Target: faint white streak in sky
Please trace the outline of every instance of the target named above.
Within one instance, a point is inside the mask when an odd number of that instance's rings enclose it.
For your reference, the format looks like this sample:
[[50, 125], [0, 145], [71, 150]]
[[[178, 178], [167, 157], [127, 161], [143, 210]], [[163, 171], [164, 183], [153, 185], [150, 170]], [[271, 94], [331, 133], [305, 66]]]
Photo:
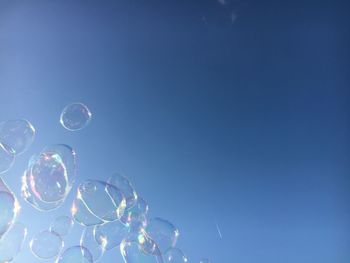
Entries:
[[222, 238], [222, 236], [221, 231], [219, 227], [218, 223], [216, 223], [216, 227], [219, 235], [220, 237], [221, 240]]
[[227, 3], [227, 1], [225, 0], [217, 0], [219, 4], [220, 3], [222, 5], [226, 5]]
[[233, 11], [231, 14], [231, 18], [229, 19], [231, 19], [231, 23], [234, 24], [238, 17], [238, 15]]

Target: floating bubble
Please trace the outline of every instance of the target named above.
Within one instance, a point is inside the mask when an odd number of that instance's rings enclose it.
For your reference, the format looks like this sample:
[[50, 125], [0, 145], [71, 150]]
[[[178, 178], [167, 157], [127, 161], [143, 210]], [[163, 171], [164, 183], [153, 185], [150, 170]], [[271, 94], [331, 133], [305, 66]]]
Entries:
[[80, 130], [87, 126], [89, 123], [91, 119], [92, 115], [90, 111], [87, 106], [81, 103], [73, 103], [71, 104], [66, 106], [63, 110], [60, 117], [60, 122], [63, 127], [70, 131], [75, 131]]
[[19, 210], [19, 205], [15, 197], [12, 193], [5, 191], [0, 191], [0, 237], [4, 234], [6, 233], [13, 223]]
[[101, 245], [96, 241], [95, 236], [95, 227], [86, 227], [83, 232], [80, 241], [80, 246], [84, 247], [88, 249], [92, 256], [93, 262], [95, 262], [99, 260], [103, 255], [105, 251], [105, 243], [101, 244]]
[[144, 253], [138, 242], [125, 240], [121, 243], [120, 248], [120, 250], [125, 263], [163, 263], [163, 261], [161, 255], [152, 255]]
[[203, 259], [199, 262], [202, 263], [211, 263], [211, 260], [210, 260], [206, 258], [204, 259]]
[[63, 199], [59, 201], [50, 203], [44, 202], [37, 197], [36, 196], [31, 189], [30, 184], [31, 180], [29, 179], [31, 174], [27, 169], [22, 177], [21, 194], [24, 200], [34, 207], [36, 209], [40, 211], [50, 211], [56, 209], [61, 206], [64, 201], [64, 199]]
[[62, 237], [64, 237], [68, 235], [71, 231], [73, 227], [74, 223], [73, 219], [69, 216], [58, 216], [51, 225], [50, 230], [51, 231], [56, 233]]
[[125, 198], [126, 204], [126, 209], [131, 208], [136, 202], [137, 198], [137, 194], [132, 185], [128, 179], [128, 178], [118, 173], [114, 173], [108, 180], [107, 183], [111, 184], [117, 188], [121, 191]]
[[85, 203], [81, 200], [81, 196], [79, 194], [74, 200], [72, 205], [71, 212], [72, 216], [77, 223], [84, 226], [92, 226], [102, 224], [105, 222], [93, 215], [91, 211], [86, 207]]
[[115, 187], [111, 185], [101, 181], [95, 180], [88, 180], [79, 185], [77, 193], [77, 199], [82, 200], [88, 210], [94, 215], [105, 222], [109, 222], [120, 219], [124, 212], [125, 208], [125, 201], [124, 197], [120, 191]]
[[34, 140], [35, 134], [35, 129], [29, 121], [25, 120], [11, 120], [0, 123], [0, 142], [8, 146], [13, 152], [16, 155], [20, 154], [27, 150]]
[[2, 238], [0, 240], [0, 262], [11, 262], [21, 251], [23, 247], [23, 245], [27, 235], [27, 229], [23, 224], [16, 222], [15, 222]]
[[50, 259], [55, 258], [59, 254], [62, 249], [64, 244], [62, 239], [57, 233], [47, 230], [45, 230], [35, 235], [30, 242], [30, 248], [33, 254], [40, 259]]
[[90, 252], [87, 248], [80, 246], [72, 246], [74, 247], [67, 248], [59, 257], [56, 261], [56, 263], [89, 263], [93, 262], [93, 258]]
[[129, 232], [129, 228], [125, 225], [119, 220], [114, 221], [106, 223], [102, 225], [95, 226], [94, 232], [95, 238], [96, 241], [107, 250], [109, 250], [120, 245], [123, 240], [128, 236]]
[[0, 174], [7, 172], [13, 165], [15, 160], [15, 156], [14, 153], [11, 148], [0, 142]]
[[163, 257], [164, 258], [164, 262], [175, 263], [185, 263], [189, 260], [187, 258], [180, 249], [176, 248], [169, 248], [165, 253]]
[[[179, 231], [173, 224], [166, 220], [159, 218], [154, 218], [149, 221], [145, 229], [145, 231], [150, 238], [157, 244], [161, 253], [164, 253], [166, 250], [175, 246], [179, 235]], [[150, 252], [146, 250], [148, 253]]]

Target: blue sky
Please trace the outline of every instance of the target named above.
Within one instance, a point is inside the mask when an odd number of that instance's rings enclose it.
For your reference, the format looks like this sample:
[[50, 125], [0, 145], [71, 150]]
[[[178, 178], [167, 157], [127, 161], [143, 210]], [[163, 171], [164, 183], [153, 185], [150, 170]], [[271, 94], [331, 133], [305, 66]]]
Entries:
[[[2, 177], [18, 193], [20, 189], [20, 177], [31, 154], [38, 152], [47, 144], [68, 143], [78, 152], [79, 179], [106, 179], [115, 171], [123, 171], [128, 175], [138, 192], [149, 202], [151, 216], [160, 216], [173, 222], [180, 230], [179, 247], [188, 255], [190, 262], [198, 262], [202, 256], [221, 263], [286, 262], [345, 263], [350, 258], [349, 157], [349, 43], [348, 3], [344, 1], [228, 1], [157, 0], [101, 1], [4, 1], [0, 5], [0, 119], [28, 118], [37, 129], [37, 138], [27, 154], [19, 156], [14, 167]], [[87, 129], [74, 133], [63, 129], [59, 123], [59, 115], [64, 106], [76, 100], [87, 104], [94, 115]], [[64, 206], [52, 213], [45, 214], [35, 211], [22, 201], [21, 221], [28, 224], [30, 235], [49, 226], [53, 217], [69, 212], [72, 194]], [[122, 262], [118, 250], [107, 253], [101, 262]], [[15, 262], [37, 262], [26, 249]], [[67, 245], [76, 243], [81, 229], [77, 227], [67, 241]], [[218, 234], [216, 223], [220, 227], [222, 238]]]

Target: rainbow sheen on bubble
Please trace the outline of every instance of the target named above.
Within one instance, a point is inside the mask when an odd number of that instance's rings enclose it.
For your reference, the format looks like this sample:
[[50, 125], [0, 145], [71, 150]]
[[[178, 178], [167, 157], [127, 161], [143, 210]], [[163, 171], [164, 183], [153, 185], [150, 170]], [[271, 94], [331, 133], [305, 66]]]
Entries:
[[72, 217], [68, 216], [59, 216], [53, 221], [50, 227], [50, 231], [54, 232], [63, 237], [67, 236], [71, 231], [74, 225], [74, 221], [73, 221]]
[[89, 250], [86, 248], [82, 246], [74, 246], [68, 248], [57, 258], [56, 263], [89, 263], [93, 262], [93, 258]]
[[180, 249], [176, 248], [169, 248], [164, 254], [163, 258], [165, 263], [185, 263], [189, 260], [187, 258]]
[[66, 129], [70, 131], [77, 131], [82, 129], [88, 125], [91, 120], [92, 116], [92, 114], [87, 106], [81, 103], [74, 103], [67, 105], [63, 110], [60, 116], [60, 122], [62, 126]]
[[31, 240], [30, 243], [30, 248], [33, 255], [40, 259], [51, 259], [57, 257], [64, 245], [62, 238], [56, 233], [49, 230], [45, 230], [36, 234]]
[[15, 155], [21, 154], [27, 150], [34, 141], [35, 134], [35, 130], [32, 124], [26, 120], [20, 119], [18, 120], [11, 120], [5, 121], [0, 123], [0, 142], [5, 145], [9, 147]]
[[16, 223], [13, 223], [10, 229], [4, 234], [0, 240], [0, 262], [9, 262], [13, 261], [16, 256], [22, 251], [23, 245], [27, 235], [27, 227], [22, 224], [18, 222], [14, 222]]

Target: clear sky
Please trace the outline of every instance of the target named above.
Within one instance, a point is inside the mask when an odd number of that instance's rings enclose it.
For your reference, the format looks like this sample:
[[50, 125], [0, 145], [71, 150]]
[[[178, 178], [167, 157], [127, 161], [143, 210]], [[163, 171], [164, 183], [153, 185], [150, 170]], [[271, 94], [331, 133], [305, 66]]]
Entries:
[[[149, 202], [151, 215], [168, 219], [180, 229], [179, 247], [188, 255], [190, 263], [198, 263], [201, 257], [209, 257], [215, 263], [347, 263], [350, 257], [350, 139], [350, 87], [350, 25], [347, 1], [169, 0], [118, 0], [108, 1], [28, 0], [24, 1], [2, 0], [0, 6], [0, 119], [28, 118], [38, 130], [36, 140], [28, 152], [18, 157], [15, 165], [3, 178], [18, 195], [20, 188], [20, 177], [31, 155], [38, 152], [47, 144], [66, 143], [74, 147], [78, 153], [79, 180], [92, 179], [106, 180], [114, 171], [122, 171], [129, 176], [139, 194]], [[87, 129], [77, 132], [66, 131], [59, 125], [59, 115], [65, 105], [76, 101], [87, 104], [94, 115]], [[48, 227], [54, 216], [69, 213], [72, 193], [63, 207], [53, 213], [41, 213], [34, 210], [21, 199], [22, 209], [20, 220], [28, 225], [30, 236]], [[102, 259], [102, 263], [123, 262], [117, 250], [112, 250]], [[22, 263], [39, 262], [28, 252], [27, 246], [15, 262]], [[73, 234], [67, 239], [67, 245], [78, 243], [80, 227], [76, 227]], [[222, 235], [222, 239], [217, 230], [218, 225]]]

